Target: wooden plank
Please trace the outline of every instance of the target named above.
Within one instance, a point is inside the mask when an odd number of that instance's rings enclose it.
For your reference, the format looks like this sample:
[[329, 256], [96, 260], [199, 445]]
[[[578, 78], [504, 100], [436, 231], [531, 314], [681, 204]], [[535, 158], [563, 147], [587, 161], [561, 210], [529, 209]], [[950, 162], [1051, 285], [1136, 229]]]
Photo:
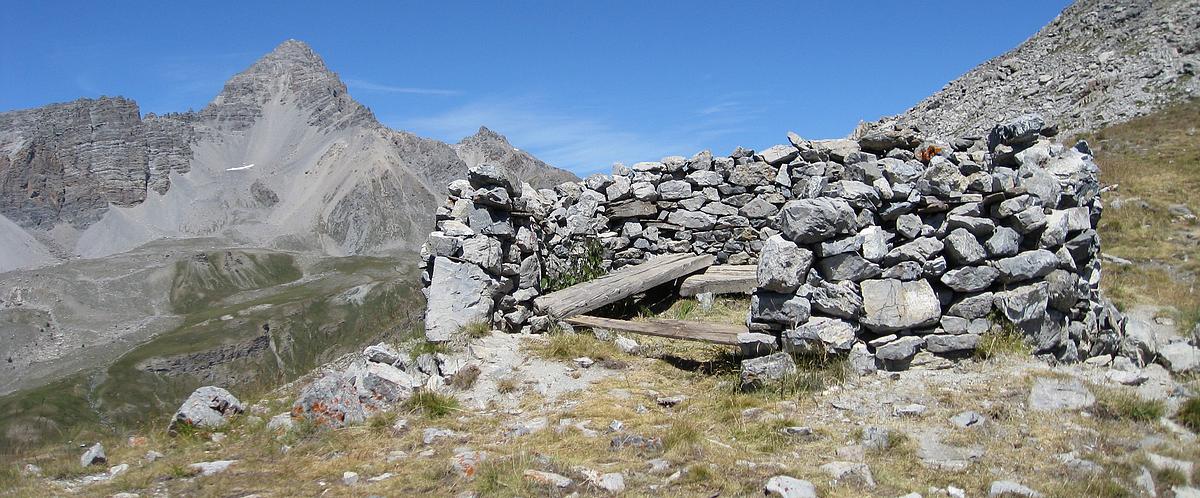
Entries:
[[704, 272], [687, 277], [683, 282], [680, 289], [680, 296], [688, 297], [707, 292], [715, 294], [751, 294], [757, 286], [757, 265], [717, 265], [707, 268]]
[[535, 307], [543, 313], [561, 319], [588, 312], [657, 286], [702, 270], [712, 265], [715, 258], [711, 255], [695, 255], [689, 253], [657, 256], [637, 265], [627, 266], [593, 280], [538, 297], [534, 300]]
[[748, 331], [745, 325], [733, 325], [674, 320], [668, 320], [630, 321], [581, 315], [564, 320], [573, 325], [607, 329], [646, 335], [727, 345], [737, 345], [737, 335]]

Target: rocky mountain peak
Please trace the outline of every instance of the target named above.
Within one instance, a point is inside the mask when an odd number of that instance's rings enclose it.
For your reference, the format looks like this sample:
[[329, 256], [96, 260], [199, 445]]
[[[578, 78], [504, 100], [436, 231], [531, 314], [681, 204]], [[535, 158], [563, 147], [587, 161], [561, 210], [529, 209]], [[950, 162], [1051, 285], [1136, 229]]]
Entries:
[[524, 180], [537, 188], [549, 188], [564, 182], [577, 181], [578, 177], [572, 173], [549, 165], [526, 152], [514, 147], [505, 136], [490, 129], [482, 125], [476, 133], [463, 139], [453, 147], [459, 158], [463, 160], [469, 168], [484, 163], [499, 165], [506, 173], [514, 185]]
[[296, 40], [287, 40], [227, 82], [220, 94], [201, 112], [201, 118], [216, 127], [236, 131], [247, 129], [264, 114], [265, 108], [272, 105], [293, 105], [312, 114], [308, 124], [323, 128], [342, 128], [354, 125], [378, 126], [371, 112], [351, 98], [345, 85], [335, 73], [328, 69], [323, 60], [306, 43]]
[[502, 135], [490, 129], [485, 126], [481, 126], [475, 134], [464, 138], [462, 142], [498, 142], [511, 147], [505, 136]]

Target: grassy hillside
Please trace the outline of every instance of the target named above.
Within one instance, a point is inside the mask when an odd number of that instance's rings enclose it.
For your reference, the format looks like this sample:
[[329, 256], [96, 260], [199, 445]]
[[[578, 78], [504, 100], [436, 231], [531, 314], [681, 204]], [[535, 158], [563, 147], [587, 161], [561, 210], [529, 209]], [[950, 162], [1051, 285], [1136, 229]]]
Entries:
[[240, 291], [266, 288], [291, 282], [301, 278], [302, 274], [296, 266], [292, 256], [279, 253], [260, 253], [245, 251], [217, 251], [201, 254], [191, 259], [179, 261], [176, 265], [169, 302], [177, 313], [184, 314], [201, 311], [222, 299]]
[[1105, 195], [1106, 208], [1103, 214], [1100, 229], [1103, 253], [1136, 263], [1132, 265], [1106, 263], [1103, 286], [1120, 306], [1147, 304], [1173, 307], [1185, 326], [1195, 323], [1200, 316], [1200, 295], [1195, 287], [1195, 279], [1200, 267], [1200, 228], [1195, 217], [1186, 213], [1200, 213], [1200, 114], [1200, 101], [1193, 100], [1145, 117], [1104, 129], [1085, 137], [1093, 147], [1103, 183], [1117, 187]]
[[[185, 314], [183, 325], [135, 347], [103, 370], [87, 371], [44, 387], [13, 393], [0, 399], [0, 454], [19, 452], [53, 442], [94, 438], [97, 432], [109, 434], [161, 425], [187, 394], [200, 385], [215, 384], [248, 393], [265, 391], [304, 374], [325, 363], [383, 337], [408, 337], [422, 308], [414, 268], [400, 266], [395, 259], [348, 257], [323, 263], [312, 269], [318, 275], [300, 284], [269, 285], [244, 299], [234, 297], [251, 283], [266, 285], [265, 277], [295, 280], [299, 273], [289, 257], [255, 256], [253, 270], [263, 272], [248, 276], [244, 269], [227, 274], [213, 273], [198, 279], [194, 268], [181, 268], [174, 281], [189, 283], [175, 288], [201, 288], [190, 284], [201, 281], [220, 284], [204, 286], [206, 305]], [[229, 253], [218, 253], [217, 261], [223, 261]]]

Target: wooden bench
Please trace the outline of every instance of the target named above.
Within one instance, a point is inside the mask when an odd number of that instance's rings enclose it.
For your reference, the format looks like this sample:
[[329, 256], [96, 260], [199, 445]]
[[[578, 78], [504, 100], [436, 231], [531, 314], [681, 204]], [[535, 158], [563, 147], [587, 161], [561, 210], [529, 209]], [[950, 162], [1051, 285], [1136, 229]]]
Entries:
[[658, 319], [643, 321], [631, 321], [582, 315], [565, 319], [568, 324], [646, 335], [727, 345], [738, 345], [737, 334], [748, 332], [747, 326], [741, 325], [732, 325], [689, 321]]
[[563, 319], [585, 313], [655, 287], [692, 274], [711, 266], [716, 259], [711, 255], [696, 255], [687, 253], [657, 256], [637, 265], [627, 266], [598, 278], [538, 297], [534, 301], [535, 308], [545, 314], [559, 319]]
[[688, 277], [682, 283], [679, 294], [683, 297], [689, 297], [706, 292], [716, 294], [752, 294], [757, 285], [757, 265], [716, 265], [708, 268], [702, 273], [698, 273]]

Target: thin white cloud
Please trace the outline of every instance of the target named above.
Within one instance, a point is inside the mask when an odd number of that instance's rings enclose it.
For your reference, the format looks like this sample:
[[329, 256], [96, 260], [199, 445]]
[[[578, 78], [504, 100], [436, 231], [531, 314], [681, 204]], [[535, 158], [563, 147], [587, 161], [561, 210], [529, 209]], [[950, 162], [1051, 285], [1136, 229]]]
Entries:
[[632, 126], [588, 109], [555, 109], [536, 99], [479, 100], [432, 116], [390, 120], [394, 127], [453, 143], [475, 133], [481, 124], [506, 136], [512, 144], [555, 166], [570, 170], [582, 176], [597, 172], [609, 172], [614, 161], [629, 164], [640, 161], [656, 160], [669, 155], [690, 155], [707, 148], [711, 148], [713, 143], [740, 131], [745, 122], [752, 121], [754, 112], [734, 102], [720, 101], [694, 112], [698, 119], [683, 114], [677, 119], [664, 118], [661, 126]]
[[518, 103], [509, 101], [504, 103], [478, 102], [459, 107], [436, 115], [403, 120], [393, 123], [396, 127], [424, 135], [435, 137], [452, 143], [472, 134], [482, 125], [505, 135], [511, 143], [550, 164], [567, 169], [581, 175], [598, 172], [609, 172], [613, 162], [629, 163], [646, 160], [655, 160], [669, 154], [682, 154], [687, 151], [697, 152], [699, 148], [685, 140], [677, 140], [667, 137], [649, 137], [623, 130], [617, 125], [605, 119], [567, 112], [548, 110], [529, 102]]
[[452, 96], [461, 94], [461, 92], [456, 90], [396, 86], [378, 83], [366, 80], [349, 78], [342, 79], [348, 87], [361, 90], [377, 92], [410, 94]]

